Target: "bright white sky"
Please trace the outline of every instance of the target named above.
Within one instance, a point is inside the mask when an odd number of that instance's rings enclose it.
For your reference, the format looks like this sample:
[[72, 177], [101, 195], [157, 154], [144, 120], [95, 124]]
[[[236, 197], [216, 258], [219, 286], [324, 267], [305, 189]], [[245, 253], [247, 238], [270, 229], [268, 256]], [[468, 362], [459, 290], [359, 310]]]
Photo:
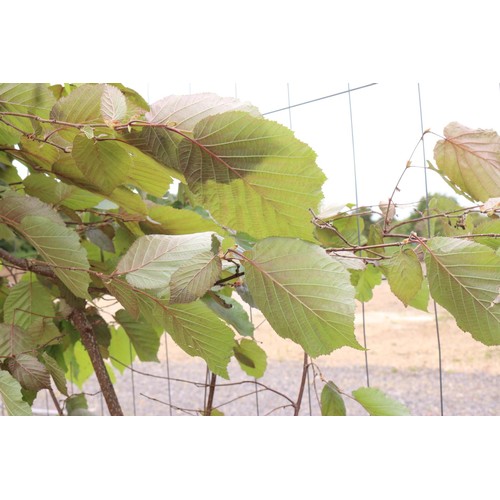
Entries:
[[[421, 125], [419, 99], [419, 85], [422, 105], [423, 127], [440, 135], [448, 122], [457, 121], [471, 128], [490, 128], [500, 131], [500, 90], [498, 82], [490, 81], [472, 83], [459, 81], [453, 83], [427, 82], [383, 82], [351, 93], [351, 99], [359, 205], [373, 205], [389, 198], [421, 135]], [[324, 187], [326, 205], [339, 205], [355, 202], [354, 168], [349, 101], [348, 93], [330, 98], [266, 116], [292, 128], [298, 138], [311, 146], [318, 155], [317, 162], [329, 179]], [[264, 113], [288, 106], [288, 94], [292, 105], [344, 91], [372, 83], [368, 80], [353, 82], [340, 81], [332, 78], [319, 81], [268, 81], [248, 83], [230, 81], [206, 84], [202, 81], [178, 83], [125, 83], [139, 92], [151, 103], [171, 94], [185, 94], [203, 92], [214, 92], [223, 96], [236, 96], [255, 105]], [[405, 173], [396, 202], [404, 204], [418, 201], [425, 193], [424, 171], [420, 168], [412, 168]], [[427, 172], [429, 191], [455, 195], [449, 186], [435, 172]], [[425, 159], [434, 163], [433, 148], [439, 137], [428, 133], [425, 138]], [[412, 157], [412, 165], [424, 166], [423, 148], [420, 144]]]

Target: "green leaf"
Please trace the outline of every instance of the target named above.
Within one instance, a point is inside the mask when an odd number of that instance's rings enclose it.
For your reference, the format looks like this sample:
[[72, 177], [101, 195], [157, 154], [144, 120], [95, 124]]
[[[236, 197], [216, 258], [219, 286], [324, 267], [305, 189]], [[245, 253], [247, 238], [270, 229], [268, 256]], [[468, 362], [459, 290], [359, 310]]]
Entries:
[[215, 219], [225, 226], [248, 233], [257, 238], [272, 236], [294, 236], [312, 240], [312, 229], [308, 208], [316, 209], [322, 197], [321, 187], [325, 179], [323, 172], [315, 164], [316, 155], [307, 145], [296, 139], [291, 131], [278, 123], [254, 117], [247, 113], [235, 111], [209, 117], [198, 122], [193, 131], [193, 138], [186, 138], [179, 144], [179, 156], [181, 167], [190, 189], [200, 204], [209, 210]]
[[15, 355], [32, 350], [34, 348], [34, 344], [31, 338], [21, 329], [19, 327], [2, 323], [0, 326], [0, 356], [6, 357]]
[[[50, 110], [55, 101], [54, 97], [47, 84], [39, 83], [0, 83], [0, 112], [8, 112], [30, 114], [34, 114], [43, 118], [48, 118]], [[21, 133], [3, 123], [0, 123], [0, 143], [13, 145], [20, 141]], [[33, 122], [28, 118], [12, 116], [5, 116], [5, 120], [14, 126], [23, 130], [28, 133], [33, 133]]]
[[430, 291], [431, 295], [435, 301], [450, 312], [456, 319], [458, 327], [472, 334], [473, 338], [487, 345], [500, 345], [500, 303], [494, 303], [500, 292], [500, 257], [496, 255], [494, 250], [484, 245], [462, 239], [435, 237], [427, 242], [426, 265]]
[[80, 210], [97, 206], [104, 198], [77, 187], [60, 182], [43, 174], [33, 174], [24, 179], [25, 192], [31, 196], [35, 196], [44, 202], [56, 206], [61, 205], [69, 208], [73, 210]]
[[100, 228], [88, 228], [85, 233], [88, 240], [98, 247], [102, 250], [111, 253], [115, 253], [115, 249], [114, 247], [112, 238], [104, 231]]
[[[24, 236], [29, 243], [34, 246], [43, 259], [52, 266], [55, 273], [74, 294], [81, 298], [90, 299], [87, 289], [90, 282], [90, 278], [87, 271], [90, 267], [84, 250], [80, 244], [79, 238], [76, 232], [67, 228], [59, 214], [38, 199], [27, 196], [7, 196], [0, 200], [0, 220], [6, 223]], [[78, 269], [65, 269], [69, 267]]]
[[134, 318], [138, 318], [142, 313], [142, 320], [166, 330], [177, 344], [187, 353], [192, 356], [199, 356], [206, 361], [211, 371], [225, 378], [229, 378], [227, 366], [233, 354], [234, 334], [209, 308], [199, 301], [187, 304], [169, 304], [168, 300], [156, 298], [143, 291], [131, 287], [126, 283], [115, 278], [111, 283], [107, 283], [108, 289], [120, 302]]
[[410, 413], [406, 406], [401, 403], [390, 398], [381, 391], [375, 388], [366, 388], [362, 387], [352, 392], [353, 397], [366, 409], [371, 416], [409, 416]]
[[366, 238], [362, 233], [364, 229], [364, 221], [361, 217], [351, 216], [346, 218], [346, 214], [340, 214], [340, 215], [330, 220], [329, 222], [333, 229], [315, 227], [314, 232], [315, 237], [323, 246], [330, 247], [345, 247], [354, 246], [360, 244], [362, 245], [366, 243]]
[[170, 289], [170, 303], [189, 303], [201, 297], [210, 289], [220, 276], [222, 269], [221, 261], [218, 255], [213, 253], [213, 249], [195, 255], [192, 259], [174, 272], [171, 278]]
[[[473, 234], [493, 234], [500, 235], [500, 219], [496, 219], [485, 221], [473, 229]], [[478, 237], [473, 239], [477, 243], [483, 244], [488, 246], [495, 250], [500, 249], [500, 237]]]
[[128, 174], [127, 183], [136, 186], [142, 190], [154, 196], [161, 197], [165, 195], [173, 181], [171, 174], [183, 181], [183, 176], [174, 171], [170, 171], [151, 157], [145, 154], [138, 149], [125, 143], [120, 143], [120, 145], [129, 155], [131, 165]]
[[267, 356], [265, 352], [255, 341], [248, 339], [242, 339], [234, 348], [235, 357], [243, 371], [254, 378], [259, 378], [264, 375], [267, 365]]
[[[189, 268], [188, 277], [195, 276], [197, 269], [201, 273], [199, 291], [203, 289], [201, 295], [213, 284], [211, 280], [213, 273], [211, 267], [216, 267], [221, 264], [214, 261], [215, 257], [212, 251], [212, 233], [206, 232], [188, 235], [149, 235], [138, 238], [120, 261], [116, 270], [117, 274], [125, 275], [126, 280], [133, 286], [143, 289], [151, 289], [164, 290], [168, 287], [175, 272], [184, 267], [195, 263], [195, 268]], [[178, 276], [180, 287], [189, 285], [186, 276]], [[203, 275], [204, 266], [209, 266], [209, 271]], [[196, 284], [193, 285], [196, 290]]]
[[452, 122], [444, 130], [445, 139], [438, 141], [434, 149], [434, 158], [439, 168], [439, 172], [464, 191], [476, 200], [485, 201], [489, 198], [500, 196], [500, 137], [493, 130], [470, 129], [456, 122]]
[[367, 264], [363, 270], [354, 269], [350, 270], [351, 276], [351, 282], [356, 288], [356, 299], [362, 302], [369, 302], [373, 297], [373, 290], [376, 286], [381, 284], [382, 278], [382, 274], [379, 267], [377, 267], [371, 264]]
[[218, 316], [230, 325], [233, 326], [240, 335], [253, 337], [254, 327], [250, 321], [247, 313], [239, 302], [230, 297], [221, 297], [220, 295], [213, 293], [208, 293], [200, 299]]
[[333, 382], [329, 381], [324, 385], [321, 395], [321, 412], [322, 416], [346, 416], [346, 409], [344, 401], [336, 386]]
[[223, 412], [215, 408], [211, 410], [210, 416], [225, 416]]
[[55, 384], [60, 393], [66, 396], [68, 396], [67, 386], [64, 372], [55, 359], [49, 355], [45, 351], [41, 356], [46, 368], [47, 369]]
[[400, 300], [407, 307], [411, 301], [421, 289], [423, 277], [422, 267], [415, 252], [410, 248], [405, 248], [392, 256], [389, 260], [385, 261], [382, 267], [384, 273], [387, 277], [391, 290]]
[[284, 338], [288, 338], [301, 345], [308, 354], [313, 357], [331, 353], [334, 349], [344, 346], [362, 349], [354, 335], [354, 289], [350, 282], [349, 273], [341, 264], [331, 259], [321, 247], [301, 240], [282, 238], [268, 238], [257, 243], [254, 248], [244, 254], [246, 282], [256, 304], [276, 332]]
[[214, 373], [228, 379], [227, 367], [233, 354], [234, 334], [217, 316], [200, 301], [187, 304], [172, 305], [164, 312], [164, 325], [165, 329], [176, 343], [186, 352], [192, 356], [199, 356], [206, 361], [210, 370]]
[[36, 321], [40, 321], [45, 317], [51, 321], [54, 316], [53, 298], [47, 293], [47, 289], [43, 286], [32, 276], [32, 281], [21, 281], [12, 287], [4, 303], [4, 322], [19, 326], [22, 330], [27, 330], [30, 325]]
[[119, 89], [111, 85], [105, 84], [103, 90], [101, 98], [101, 113], [104, 121], [119, 122], [125, 118], [127, 111], [127, 105], [125, 97]]
[[21, 386], [17, 380], [8, 372], [0, 370], [0, 394], [8, 414], [11, 416], [31, 416], [32, 412], [31, 407], [22, 399]]
[[[146, 120], [151, 123], [174, 127], [185, 133], [191, 134], [196, 124], [204, 118], [231, 110], [243, 110], [258, 115], [256, 108], [232, 98], [223, 98], [213, 94], [205, 93], [180, 96], [169, 96], [151, 105], [151, 109], [145, 116]], [[131, 143], [156, 159], [165, 166], [180, 172], [178, 146], [182, 140], [182, 136], [174, 131], [165, 128], [145, 127], [140, 133], [129, 134], [127, 140]]]
[[75, 394], [70, 396], [70, 397], [66, 399], [66, 409], [69, 416], [90, 416], [94, 415], [88, 410], [88, 404], [86, 398], [84, 394]]
[[104, 194], [108, 195], [112, 193], [115, 188], [126, 182], [129, 171], [131, 168], [131, 157], [127, 152], [118, 142], [110, 140], [106, 141], [100, 141], [90, 140], [83, 135], [77, 135], [73, 142], [73, 146], [72, 155], [77, 166], [85, 177], [86, 181], [97, 188]]
[[32, 391], [38, 391], [42, 389], [50, 388], [50, 376], [46, 367], [33, 356], [26, 354], [20, 354], [7, 360], [7, 369], [19, 382], [23, 388]]
[[[31, 140], [23, 136], [19, 142], [20, 151], [12, 151], [11, 154], [24, 163], [34, 168], [41, 167], [45, 170], [51, 171], [53, 165], [61, 156], [61, 150], [52, 145]], [[65, 147], [71, 143], [61, 145]]]
[[85, 84], [72, 91], [69, 95], [58, 100], [51, 110], [50, 117], [56, 120], [74, 123], [86, 124], [95, 123], [102, 123], [101, 110], [101, 100], [104, 89], [104, 85], [100, 84]]
[[153, 205], [148, 209], [149, 223], [143, 224], [153, 232], [159, 234], [190, 234], [209, 231], [214, 232], [220, 231], [220, 228], [212, 221], [203, 217], [195, 211], [186, 209], [177, 209], [169, 206]]
[[37, 250], [46, 262], [52, 266], [55, 273], [75, 296], [91, 300], [87, 290], [91, 280], [87, 272], [90, 267], [87, 258], [85, 250], [81, 247], [78, 235], [72, 230], [54, 223], [44, 217], [32, 216], [23, 217], [20, 227], [22, 232], [28, 240]]
[[[115, 313], [116, 320], [121, 324], [132, 344], [140, 360], [144, 362], [159, 362], [157, 355], [160, 345], [160, 338], [156, 330], [148, 324], [141, 321], [137, 321], [125, 310], [121, 309]], [[116, 349], [116, 341], [113, 348]], [[131, 357], [129, 353], [127, 357]]]
[[44, 217], [57, 224], [63, 226], [64, 222], [59, 214], [51, 207], [47, 204], [34, 197], [28, 196], [24, 196], [13, 193], [7, 193], [0, 201], [0, 218], [7, 224], [13, 227], [17, 230], [19, 225], [24, 217], [36, 214], [37, 216]]
[[136, 356], [136, 352], [130, 340], [122, 326], [117, 328], [111, 328], [112, 336], [110, 345], [108, 350], [112, 365], [122, 374], [129, 365], [130, 367]]
[[82, 389], [84, 382], [90, 378], [94, 371], [90, 358], [86, 350], [80, 341], [78, 341], [73, 345], [73, 349], [66, 349], [64, 352], [64, 357], [66, 365], [68, 369], [66, 373], [66, 378], [76, 385], [81, 389]]
[[425, 312], [429, 312], [428, 307], [430, 294], [429, 293], [429, 288], [427, 279], [424, 278], [420, 289], [414, 297], [410, 301], [408, 305], [412, 307]]

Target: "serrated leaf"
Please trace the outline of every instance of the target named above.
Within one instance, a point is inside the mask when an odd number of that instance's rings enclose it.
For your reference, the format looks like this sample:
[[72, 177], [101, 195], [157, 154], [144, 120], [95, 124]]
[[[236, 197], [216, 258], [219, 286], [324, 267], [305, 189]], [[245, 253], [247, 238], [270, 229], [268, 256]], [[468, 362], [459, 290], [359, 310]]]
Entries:
[[107, 195], [111, 194], [115, 188], [126, 182], [129, 171], [131, 167], [131, 157], [119, 143], [114, 141], [100, 141], [90, 140], [83, 135], [77, 135], [73, 142], [72, 156], [77, 166], [84, 176], [87, 182], [99, 189], [100, 192]]
[[122, 375], [127, 367], [131, 365], [136, 356], [136, 352], [126, 332], [123, 327], [111, 328], [112, 335], [111, 338], [111, 342], [108, 350], [112, 364]]
[[15, 357], [9, 358], [7, 361], [7, 366], [8, 370], [19, 382], [23, 388], [32, 391], [38, 391], [42, 389], [50, 388], [50, 377], [47, 368], [33, 356], [26, 354], [20, 354]]
[[234, 334], [217, 316], [200, 301], [187, 304], [169, 304], [167, 299], [159, 299], [131, 286], [121, 280], [115, 279], [106, 286], [131, 314], [137, 314], [137, 318], [142, 314], [143, 321], [166, 330], [177, 344], [187, 353], [192, 356], [199, 356], [206, 361], [211, 371], [225, 378], [229, 378], [227, 366], [233, 354]]
[[362, 387], [352, 392], [353, 397], [366, 409], [371, 416], [409, 416], [410, 413], [407, 407], [401, 403], [390, 398], [380, 390], [375, 388], [366, 388]]
[[165, 289], [169, 286], [172, 276], [177, 270], [193, 261], [199, 261], [198, 265], [208, 264], [214, 256], [212, 252], [212, 233], [206, 232], [188, 235], [149, 235], [138, 238], [119, 262], [116, 270], [117, 274], [125, 275], [127, 282], [136, 287], [143, 289]]
[[[154, 124], [161, 124], [180, 129], [184, 133], [191, 134], [196, 124], [204, 118], [230, 110], [243, 110], [258, 116], [256, 108], [233, 98], [223, 98], [214, 94], [206, 93], [181, 96], [169, 96], [151, 105], [151, 109], [145, 116], [147, 121]], [[182, 173], [179, 164], [178, 145], [182, 140], [182, 136], [174, 131], [156, 127], [145, 127], [140, 133], [129, 134], [127, 138], [129, 142], [154, 158], [167, 167]]]
[[391, 290], [399, 299], [407, 307], [411, 301], [420, 290], [422, 286], [423, 275], [421, 263], [412, 248], [406, 248], [396, 253], [388, 260], [384, 261], [382, 268], [388, 280]]
[[53, 298], [47, 293], [47, 289], [38, 282], [36, 278], [31, 281], [21, 281], [11, 288], [4, 304], [4, 322], [16, 325], [26, 331], [30, 325], [36, 321], [42, 320], [45, 317], [50, 320], [54, 315]]
[[382, 274], [379, 267], [377, 267], [371, 264], [367, 264], [363, 270], [353, 269], [350, 270], [351, 276], [351, 282], [356, 288], [356, 293], [355, 298], [362, 302], [369, 302], [373, 297], [373, 289], [382, 282]]
[[500, 290], [500, 257], [496, 255], [494, 250], [484, 245], [462, 239], [436, 237], [427, 241], [426, 263], [430, 292], [435, 301], [450, 312], [455, 318], [459, 327], [463, 330], [471, 333], [475, 339], [487, 345], [500, 345], [500, 304], [494, 302]]
[[230, 297], [222, 297], [213, 293], [208, 293], [201, 299], [214, 313], [236, 329], [239, 334], [243, 336], [248, 336], [252, 337], [254, 332], [254, 326], [250, 321], [247, 313], [239, 302]]
[[229, 378], [227, 367], [233, 353], [234, 339], [234, 333], [211, 311], [200, 300], [187, 304], [180, 304], [172, 305], [164, 312], [164, 325], [165, 329], [176, 343], [186, 352], [192, 356], [199, 356], [203, 358], [212, 372], [225, 378]]
[[20, 328], [13, 325], [0, 323], [0, 356], [8, 356], [17, 355], [21, 353], [29, 351], [34, 348], [33, 340]]
[[102, 92], [101, 101], [101, 113], [104, 121], [119, 122], [126, 117], [127, 110], [127, 106], [125, 97], [119, 89], [111, 85], [105, 84]]
[[255, 341], [247, 339], [242, 339], [234, 348], [235, 357], [239, 363], [243, 371], [254, 378], [259, 378], [263, 376], [267, 367], [267, 356], [265, 352]]
[[444, 130], [445, 139], [438, 141], [434, 149], [434, 157], [440, 172], [446, 176], [449, 180], [476, 200], [485, 201], [489, 198], [500, 196], [500, 137], [492, 130], [471, 129], [453, 121]]
[[203, 119], [195, 126], [192, 138], [185, 138], [179, 145], [179, 161], [190, 190], [201, 205], [208, 209], [215, 219], [225, 226], [248, 233], [257, 238], [272, 236], [292, 236], [313, 240], [309, 208], [316, 209], [322, 197], [321, 188], [326, 177], [316, 164], [316, 155], [308, 146], [295, 138], [293, 132], [278, 123], [255, 117], [243, 112], [235, 111], [220, 114]]
[[68, 394], [66, 380], [64, 372], [55, 359], [49, 355], [45, 351], [41, 356], [44, 362], [46, 368], [60, 393], [68, 397]]
[[6, 371], [0, 370], [0, 395], [7, 411], [8, 415], [13, 416], [31, 416], [32, 412], [31, 407], [22, 399], [21, 386], [17, 380], [12, 375]]
[[56, 120], [74, 123], [88, 124], [91, 123], [102, 123], [101, 110], [101, 99], [105, 85], [99, 84], [85, 84], [72, 91], [69, 95], [58, 100], [53, 107], [50, 114], [51, 118]]
[[133, 346], [136, 353], [141, 361], [145, 362], [149, 361], [154, 362], [159, 362], [157, 355], [160, 345], [160, 339], [157, 331], [148, 324], [141, 321], [136, 321], [127, 311], [122, 309], [115, 313], [115, 317], [125, 331]]
[[254, 248], [244, 254], [246, 282], [256, 304], [276, 332], [284, 338], [288, 338], [301, 345], [308, 354], [313, 357], [331, 353], [334, 349], [344, 346], [362, 349], [354, 335], [354, 300], [355, 288], [351, 285], [348, 271], [339, 263], [330, 258], [321, 247], [301, 240], [282, 238], [268, 238], [257, 243]]
[[346, 416], [346, 409], [344, 401], [342, 397], [337, 388], [333, 382], [329, 381], [324, 386], [322, 390], [321, 397], [321, 416]]
[[87, 272], [89, 265], [85, 251], [81, 246], [78, 236], [74, 231], [56, 224], [43, 217], [33, 216], [28, 216], [23, 218], [19, 227], [30, 243], [34, 246], [45, 261], [52, 266], [55, 273], [76, 296], [91, 300], [87, 290], [91, 280]]

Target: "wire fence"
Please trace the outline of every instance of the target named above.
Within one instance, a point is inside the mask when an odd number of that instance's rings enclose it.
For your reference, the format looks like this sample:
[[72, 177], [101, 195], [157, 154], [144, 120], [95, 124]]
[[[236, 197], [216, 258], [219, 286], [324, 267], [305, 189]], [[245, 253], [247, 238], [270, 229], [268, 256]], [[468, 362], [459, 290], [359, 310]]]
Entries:
[[[366, 350], [338, 357], [337, 353], [312, 361], [298, 347], [276, 336], [260, 312], [243, 303], [255, 328], [255, 337], [265, 350], [271, 343], [271, 350], [265, 375], [259, 379], [247, 377], [233, 360], [229, 367], [230, 380], [223, 380], [210, 373], [202, 360], [186, 356], [164, 333], [159, 363], [140, 363], [136, 361], [117, 378], [115, 386], [125, 414], [130, 415], [200, 415], [209, 407], [227, 415], [321, 415], [320, 392], [325, 380], [332, 380], [345, 391], [362, 386], [381, 387], [392, 396], [408, 404], [413, 414], [426, 415], [460, 414], [460, 407], [467, 414], [499, 414], [498, 398], [498, 376], [494, 374], [451, 372], [445, 374], [442, 357], [441, 321], [444, 316], [445, 327], [455, 327], [434, 302], [432, 320], [423, 313], [411, 313], [399, 305], [398, 318], [403, 318], [401, 323], [394, 319], [394, 298], [386, 293], [386, 303], [377, 302], [377, 287], [374, 302], [359, 303], [356, 318], [356, 334]], [[369, 92], [377, 84], [370, 83], [351, 88], [349, 84], [341, 91], [300, 102], [292, 101], [293, 87], [286, 85], [286, 106], [263, 113], [267, 117], [280, 115], [291, 129], [298, 121], [294, 115], [297, 109], [343, 99], [347, 107], [348, 113], [343, 117], [346, 136], [350, 138], [352, 187], [354, 196], [354, 209], [364, 206], [358, 192], [364, 176], [360, 175], [357, 152], [366, 146], [357, 139], [358, 122], [354, 104], [358, 95]], [[408, 357], [415, 353], [415, 361], [401, 368], [388, 362], [380, 363], [382, 349], [379, 344], [389, 351], [391, 346], [385, 345], [384, 332], [389, 330], [393, 321], [395, 329], [407, 329], [408, 323], [417, 333], [425, 331], [408, 350]], [[84, 388], [91, 411], [98, 415], [107, 415], [107, 410], [95, 379], [91, 378]], [[35, 415], [57, 415], [47, 392], [42, 390], [35, 401], [34, 410]], [[419, 131], [424, 132], [424, 103], [419, 84], [415, 89]], [[419, 365], [419, 344], [421, 338], [433, 346], [433, 361], [426, 360]], [[367, 414], [353, 401], [346, 397], [348, 415], [360, 415]], [[427, 170], [423, 167], [420, 181], [428, 206], [429, 196]], [[413, 161], [426, 166], [425, 144], [422, 140], [420, 163], [414, 154]], [[70, 382], [70, 393], [77, 393], [82, 391]], [[304, 392], [299, 395], [301, 377], [305, 377]], [[361, 244], [361, 228], [358, 221], [357, 231], [359, 244]], [[482, 400], [483, 406], [471, 402], [475, 397]], [[390, 304], [391, 311], [384, 310], [384, 304]], [[428, 332], [433, 332], [434, 340], [430, 341]], [[449, 390], [448, 394], [444, 391], [446, 383]], [[233, 92], [238, 95], [236, 84]], [[500, 354], [496, 349], [494, 355]]]

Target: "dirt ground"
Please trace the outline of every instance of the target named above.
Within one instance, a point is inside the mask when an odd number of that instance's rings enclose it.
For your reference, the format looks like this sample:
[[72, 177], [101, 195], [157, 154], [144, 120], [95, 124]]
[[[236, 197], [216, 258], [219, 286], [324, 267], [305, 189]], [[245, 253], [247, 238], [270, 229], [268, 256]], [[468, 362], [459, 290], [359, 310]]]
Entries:
[[[406, 308], [391, 292], [388, 283], [385, 281], [374, 290], [374, 298], [364, 306], [365, 328], [368, 363], [388, 367], [394, 370], [438, 369], [439, 363], [437, 335], [433, 301], [429, 303], [429, 314], [410, 307]], [[493, 375], [500, 375], [500, 346], [488, 347], [473, 339], [470, 334], [460, 330], [452, 316], [438, 305], [437, 312], [443, 371], [469, 373], [478, 371]], [[253, 309], [252, 313], [254, 325], [258, 327], [255, 332], [255, 337], [267, 354], [269, 362], [276, 361], [300, 361], [304, 358], [302, 349], [290, 340], [279, 337], [272, 329], [260, 311]], [[342, 366], [354, 366], [365, 365], [365, 353], [344, 346], [328, 356], [321, 356], [314, 361], [321, 366], [335, 365]], [[358, 302], [355, 324], [355, 333], [359, 343], [363, 346], [363, 318], [361, 306]], [[169, 346], [169, 358], [179, 361], [191, 359], [171, 342]], [[160, 353], [165, 357], [163, 348]]]

